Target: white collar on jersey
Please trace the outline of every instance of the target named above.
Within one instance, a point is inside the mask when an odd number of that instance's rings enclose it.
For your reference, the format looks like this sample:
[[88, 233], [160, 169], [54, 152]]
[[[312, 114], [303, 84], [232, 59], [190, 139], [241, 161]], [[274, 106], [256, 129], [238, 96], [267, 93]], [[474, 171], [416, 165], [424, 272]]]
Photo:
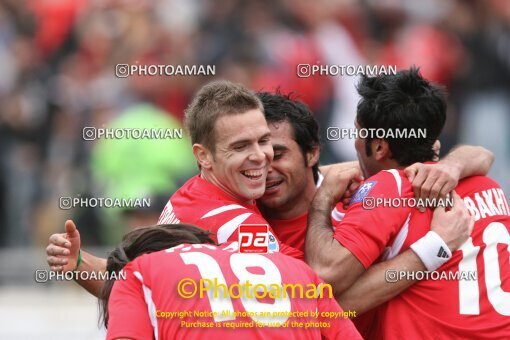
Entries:
[[324, 179], [324, 177], [319, 170], [318, 174], [318, 178], [316, 186], [318, 189], [322, 183], [323, 179]]

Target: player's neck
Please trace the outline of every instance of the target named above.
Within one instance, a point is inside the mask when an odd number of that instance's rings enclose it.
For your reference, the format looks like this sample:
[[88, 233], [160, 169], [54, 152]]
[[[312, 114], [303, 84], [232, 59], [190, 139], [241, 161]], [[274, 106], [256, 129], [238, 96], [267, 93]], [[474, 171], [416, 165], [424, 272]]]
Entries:
[[381, 171], [385, 170], [396, 169], [404, 169], [405, 167], [390, 159], [386, 159], [388, 160], [382, 161], [380, 162], [376, 168], [372, 169], [371, 173], [368, 174], [367, 178], [375, 175]]

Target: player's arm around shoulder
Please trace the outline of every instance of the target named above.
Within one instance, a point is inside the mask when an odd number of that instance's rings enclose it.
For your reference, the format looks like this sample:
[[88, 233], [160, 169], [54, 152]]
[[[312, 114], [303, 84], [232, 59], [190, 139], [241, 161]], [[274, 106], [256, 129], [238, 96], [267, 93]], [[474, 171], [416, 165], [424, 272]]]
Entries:
[[344, 162], [326, 165], [321, 165], [319, 168], [320, 172], [323, 176], [327, 176], [330, 170], [333, 171], [341, 171], [348, 170], [354, 168], [360, 170], [359, 162], [357, 161], [347, 161], [349, 162]]
[[494, 161], [494, 156], [491, 151], [479, 146], [460, 145], [456, 147], [442, 159], [435, 164], [414, 163], [405, 169], [405, 173], [409, 180], [412, 184], [414, 193], [416, 198], [433, 198], [444, 197], [454, 189], [460, 180], [470, 176], [483, 175], [487, 175]]
[[356, 278], [363, 273], [364, 267], [351, 252], [342, 246], [338, 241], [333, 238], [334, 233], [331, 224], [331, 212], [336, 203], [340, 201], [345, 192], [351, 187], [362, 180], [361, 174], [358, 169], [351, 169], [344, 171], [332, 171], [328, 173], [313, 200], [309, 211], [307, 237], [305, 247], [306, 262], [315, 270], [320, 277], [327, 282], [332, 284], [336, 294], [349, 287]]

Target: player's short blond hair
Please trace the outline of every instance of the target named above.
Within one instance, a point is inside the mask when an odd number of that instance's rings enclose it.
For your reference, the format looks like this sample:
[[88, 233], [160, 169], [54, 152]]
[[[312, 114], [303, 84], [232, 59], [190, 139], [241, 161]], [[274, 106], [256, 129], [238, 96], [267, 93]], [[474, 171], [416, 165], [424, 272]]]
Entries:
[[201, 144], [213, 152], [215, 151], [216, 136], [214, 131], [215, 124], [218, 118], [224, 115], [229, 115], [245, 113], [250, 110], [257, 109], [264, 113], [262, 103], [255, 93], [249, 90], [242, 85], [226, 81], [215, 81], [207, 84], [200, 89], [185, 112], [184, 125], [191, 138], [192, 144]]

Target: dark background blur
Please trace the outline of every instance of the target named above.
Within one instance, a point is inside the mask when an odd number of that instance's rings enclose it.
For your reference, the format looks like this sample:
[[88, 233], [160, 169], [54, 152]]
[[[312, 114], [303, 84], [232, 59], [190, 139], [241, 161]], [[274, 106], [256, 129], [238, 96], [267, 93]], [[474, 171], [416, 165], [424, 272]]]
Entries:
[[[480, 144], [495, 153], [496, 162], [490, 174], [509, 192], [510, 184], [507, 168], [510, 161], [510, 0], [364, 0], [260, 0], [256, 1], [156, 0], [151, 1], [119, 0], [2, 0], [0, 6], [0, 243], [4, 264], [24, 260], [11, 254], [28, 254], [28, 249], [33, 249], [38, 262], [44, 268], [44, 248], [51, 233], [63, 231], [65, 219], [76, 219], [84, 247], [115, 244], [128, 227], [139, 224], [155, 222], [165, 202], [175, 189], [196, 171], [192, 157], [181, 157], [182, 153], [191, 154], [188, 140], [177, 141], [168, 151], [160, 152], [147, 143], [144, 150], [126, 150], [114, 155], [107, 146], [82, 140], [84, 126], [103, 127], [134, 123], [146, 116], [167, 117], [180, 124], [184, 110], [197, 89], [206, 82], [221, 78], [243, 83], [253, 89], [293, 91], [312, 108], [321, 124], [324, 144], [323, 163], [355, 159], [353, 141], [326, 142], [325, 133], [327, 126], [352, 127], [358, 98], [354, 86], [357, 78], [345, 76], [300, 78], [296, 76], [296, 64], [331, 64], [348, 65], [381, 64], [407, 68], [414, 64], [420, 67], [425, 77], [445, 85], [449, 93], [449, 117], [441, 139], [443, 155], [456, 143]], [[111, 196], [130, 194], [151, 197], [152, 208], [138, 213], [96, 208], [61, 210], [58, 205], [60, 196]], [[134, 76], [119, 79], [115, 75], [115, 64], [216, 64], [216, 76]], [[4, 308], [0, 313], [0, 323], [8, 324], [2, 316], [13, 314]], [[0, 275], [0, 285], [9, 281], [4, 270]], [[147, 179], [120, 182], [119, 177]], [[159, 161], [166, 165], [155, 169]]]

